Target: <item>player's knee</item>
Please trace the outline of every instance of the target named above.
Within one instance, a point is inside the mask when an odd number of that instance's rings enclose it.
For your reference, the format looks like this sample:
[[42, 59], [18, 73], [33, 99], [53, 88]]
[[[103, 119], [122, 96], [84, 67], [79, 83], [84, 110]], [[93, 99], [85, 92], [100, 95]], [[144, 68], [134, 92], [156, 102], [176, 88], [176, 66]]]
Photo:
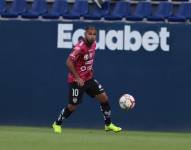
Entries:
[[67, 106], [70, 111], [72, 112], [76, 110], [77, 106], [77, 105], [68, 104], [68, 106]]
[[103, 94], [99, 94], [97, 97], [101, 103], [107, 102], [108, 101], [108, 97], [106, 93], [101, 93]]
[[104, 99], [103, 97], [104, 101], [108, 101], [108, 97], [107, 94], [105, 94], [103, 95]]

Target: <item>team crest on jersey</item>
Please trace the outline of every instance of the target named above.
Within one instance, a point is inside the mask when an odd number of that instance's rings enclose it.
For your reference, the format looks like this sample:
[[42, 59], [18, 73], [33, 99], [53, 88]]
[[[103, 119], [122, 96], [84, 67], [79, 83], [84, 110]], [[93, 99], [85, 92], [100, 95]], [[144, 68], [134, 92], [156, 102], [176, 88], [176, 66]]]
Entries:
[[78, 99], [75, 97], [73, 97], [73, 103], [76, 103]]
[[89, 59], [89, 55], [87, 53], [86, 55], [85, 53], [84, 58], [85, 61]]

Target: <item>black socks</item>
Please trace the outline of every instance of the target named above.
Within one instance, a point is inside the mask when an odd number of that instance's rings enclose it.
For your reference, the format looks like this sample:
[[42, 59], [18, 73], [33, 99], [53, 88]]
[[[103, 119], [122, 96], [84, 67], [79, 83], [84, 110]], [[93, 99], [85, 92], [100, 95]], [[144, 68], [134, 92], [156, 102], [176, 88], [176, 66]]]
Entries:
[[100, 107], [104, 117], [105, 125], [109, 125], [111, 122], [111, 109], [108, 101], [104, 103], [100, 103], [101, 106]]
[[[111, 122], [111, 110], [108, 100], [107, 102], [101, 103], [100, 102], [100, 107], [103, 114], [105, 125], [109, 125]], [[57, 120], [56, 119], [56, 124], [59, 125], [61, 125], [64, 119], [68, 118], [72, 113], [73, 112], [69, 110], [68, 107], [64, 107], [66, 108], [63, 108]]]
[[72, 113], [68, 108], [68, 107], [64, 108], [63, 108], [56, 122], [57, 125], [61, 125], [64, 119], [68, 118], [71, 114]]

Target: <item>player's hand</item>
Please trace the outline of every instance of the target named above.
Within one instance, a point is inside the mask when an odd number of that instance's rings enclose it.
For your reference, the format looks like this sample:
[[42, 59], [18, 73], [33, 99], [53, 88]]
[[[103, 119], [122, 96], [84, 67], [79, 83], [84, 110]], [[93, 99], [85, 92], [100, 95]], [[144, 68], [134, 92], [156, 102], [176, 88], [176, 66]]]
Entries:
[[76, 78], [76, 83], [77, 81], [78, 86], [84, 86], [84, 81], [80, 78]]

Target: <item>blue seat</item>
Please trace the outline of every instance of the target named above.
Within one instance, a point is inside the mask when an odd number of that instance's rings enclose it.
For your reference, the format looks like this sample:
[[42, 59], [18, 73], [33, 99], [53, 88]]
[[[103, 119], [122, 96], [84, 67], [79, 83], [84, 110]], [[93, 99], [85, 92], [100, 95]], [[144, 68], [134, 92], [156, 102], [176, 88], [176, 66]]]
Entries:
[[70, 12], [68, 13], [70, 14], [65, 14], [62, 16], [66, 19], [81, 19], [79, 18], [87, 14], [88, 12], [88, 1], [84, 0], [79, 0], [75, 1], [75, 2]]
[[172, 15], [173, 11], [173, 4], [170, 2], [161, 2], [158, 7], [156, 11], [153, 15], [153, 16], [148, 17], [147, 19], [150, 21], [163, 21], [167, 18]]
[[181, 3], [176, 14], [175, 15], [168, 18], [169, 21], [176, 22], [184, 22], [188, 19], [191, 19], [191, 3], [190, 3], [184, 2], [186, 3]]
[[119, 1], [118, 1], [115, 6], [113, 11], [112, 11], [111, 15], [108, 15], [104, 18], [107, 20], [120, 20], [127, 17], [127, 16], [131, 16], [131, 11], [130, 4], [129, 2], [121, 1], [123, 0]]
[[6, 12], [2, 13], [2, 17], [14, 18], [17, 17], [23, 13], [27, 11], [27, 5], [26, 0], [14, 0], [10, 8], [10, 10], [9, 8]]
[[5, 0], [0, 0], [0, 15], [6, 11], [6, 9]]
[[142, 1], [140, 1], [137, 5], [136, 10], [135, 8], [135, 13], [131, 16], [126, 17], [127, 20], [138, 21], [142, 21], [143, 19], [148, 17], [152, 15], [152, 7], [150, 2]]
[[22, 17], [25, 18], [38, 18], [38, 17], [43, 15], [47, 13], [48, 13], [48, 7], [46, 1], [47, 0], [34, 0], [32, 4], [32, 6], [30, 10], [22, 14]]
[[99, 20], [103, 17], [105, 17], [109, 15], [110, 11], [110, 2], [109, 1], [105, 1], [102, 5], [102, 8], [101, 8], [96, 5], [92, 11], [92, 12], [89, 13], [84, 16], [85, 19], [95, 20]]
[[67, 0], [55, 0], [55, 2], [53, 4], [52, 8], [49, 13], [43, 15], [43, 18], [48, 19], [57, 19], [61, 16], [69, 14], [68, 13], [68, 5]]

